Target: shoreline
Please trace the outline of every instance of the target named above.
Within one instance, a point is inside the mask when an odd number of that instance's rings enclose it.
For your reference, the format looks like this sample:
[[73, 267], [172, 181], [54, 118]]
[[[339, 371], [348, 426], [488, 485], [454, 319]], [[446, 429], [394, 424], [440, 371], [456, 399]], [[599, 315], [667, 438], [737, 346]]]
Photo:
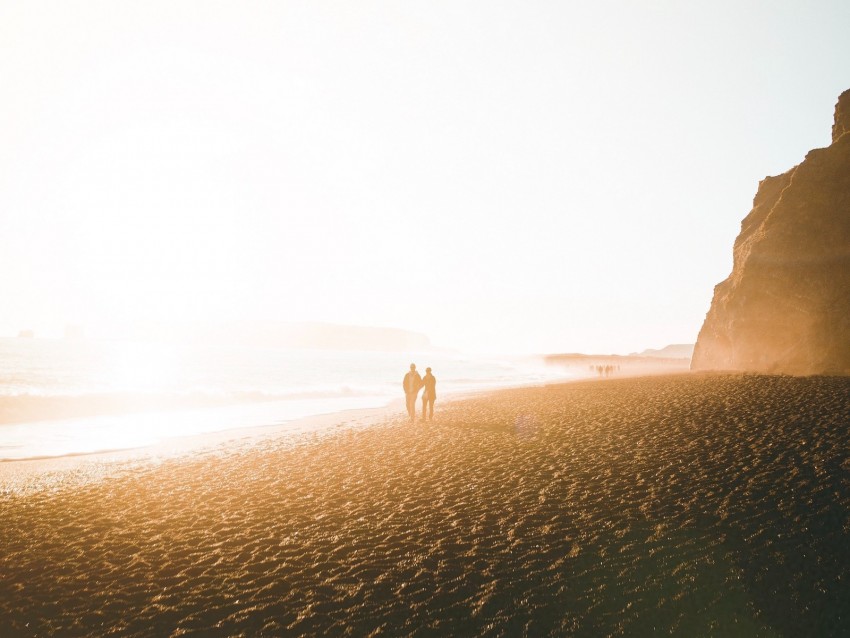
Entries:
[[[246, 453], [269, 442], [282, 447], [291, 447], [312, 443], [340, 432], [396, 423], [409, 424], [403, 397], [380, 407], [356, 408], [306, 416], [266, 425], [236, 426], [220, 430], [168, 438], [152, 444], [116, 449], [16, 459], [0, 459], [0, 494], [27, 493], [68, 488], [86, 484], [147, 465], [155, 465], [168, 460], [190, 460], [195, 457]], [[602, 382], [610, 379], [591, 377], [574, 377], [555, 381], [533, 382], [508, 386], [498, 386], [444, 393], [439, 396], [435, 413], [439, 416], [440, 408], [454, 402], [478, 399], [498, 392], [584, 382]], [[421, 403], [417, 400], [417, 426]]]
[[[73, 465], [75, 459], [108, 459], [119, 460], [149, 456], [163, 456], [163, 450], [174, 449], [174, 455], [224, 445], [231, 441], [269, 436], [300, 437], [335, 427], [331, 422], [337, 419], [347, 419], [349, 414], [356, 413], [357, 419], [377, 423], [390, 418], [396, 413], [406, 419], [404, 398], [394, 398], [381, 405], [365, 407], [347, 407], [287, 418], [271, 416], [254, 418], [256, 422], [249, 425], [227, 425], [210, 430], [167, 437], [159, 441], [97, 450], [86, 450], [55, 454], [0, 459], [0, 490], [5, 473], [3, 466], [16, 463], [39, 464]], [[191, 397], [169, 397], [164, 406], [141, 400], [134, 401], [130, 410], [121, 410], [122, 397], [84, 397], [71, 399], [72, 413], [64, 418], [57, 417], [57, 408], [62, 401], [48, 400], [48, 409], [31, 419], [9, 423], [0, 421], [0, 427], [26, 427], [31, 425], [72, 423], [86, 419], [112, 419], [178, 417], [206, 412], [208, 417], [219, 417], [226, 410], [241, 410], [248, 411], [266, 406], [292, 407], [288, 402], [266, 398], [227, 401], [215, 398], [201, 402]], [[504, 385], [483, 385], [476, 389], [450, 390], [440, 394], [439, 403], [470, 398], [493, 392], [504, 390], [596, 379], [580, 376], [565, 376], [559, 379]], [[421, 404], [417, 398], [417, 414]], [[80, 406], [87, 406], [82, 412]], [[342, 399], [353, 400], [359, 397]]]
[[76, 487], [147, 466], [155, 466], [167, 461], [179, 461], [203, 457], [245, 453], [269, 441], [274, 441], [282, 447], [304, 444], [332, 434], [344, 428], [356, 429], [378, 424], [392, 419], [394, 408], [391, 404], [385, 407], [353, 409], [309, 416], [274, 424], [232, 428], [219, 431], [170, 438], [150, 445], [92, 452], [0, 461], [0, 494], [27, 493]]

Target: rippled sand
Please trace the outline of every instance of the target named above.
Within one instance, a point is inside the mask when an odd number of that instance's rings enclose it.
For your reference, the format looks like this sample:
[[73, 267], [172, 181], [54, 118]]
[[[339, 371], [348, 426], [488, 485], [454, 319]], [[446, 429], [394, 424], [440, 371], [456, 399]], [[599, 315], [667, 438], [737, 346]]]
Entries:
[[72, 489], [0, 497], [0, 633], [4, 635], [225, 635], [531, 635], [710, 635], [813, 636], [846, 635], [850, 622], [850, 378], [687, 376], [603, 381], [507, 391], [485, 398], [437, 404], [438, 422], [411, 426], [404, 419], [293, 448], [268, 441], [252, 449], [148, 465]]

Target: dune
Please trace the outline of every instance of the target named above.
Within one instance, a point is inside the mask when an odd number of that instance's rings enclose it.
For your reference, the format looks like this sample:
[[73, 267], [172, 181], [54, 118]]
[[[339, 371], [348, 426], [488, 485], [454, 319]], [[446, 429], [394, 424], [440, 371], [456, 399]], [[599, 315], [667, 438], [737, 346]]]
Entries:
[[154, 462], [118, 463], [96, 479], [70, 471], [47, 490], [5, 485], [0, 493], [0, 609], [5, 635], [121, 636], [442, 635], [687, 635], [824, 636], [844, 634], [850, 607], [850, 381], [845, 376], [800, 378], [745, 375], [687, 375], [607, 380], [511, 390], [438, 404], [434, 423], [410, 425], [402, 415], [366, 429], [342, 431], [293, 446], [267, 438], [252, 445]]

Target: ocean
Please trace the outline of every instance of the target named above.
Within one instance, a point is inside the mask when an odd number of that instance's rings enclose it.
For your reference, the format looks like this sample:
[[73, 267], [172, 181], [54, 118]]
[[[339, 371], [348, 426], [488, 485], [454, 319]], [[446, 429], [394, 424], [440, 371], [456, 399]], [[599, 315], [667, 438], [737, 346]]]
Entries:
[[0, 461], [63, 456], [142, 447], [177, 438], [252, 427], [292, 424], [292, 432], [300, 431], [297, 419], [357, 409], [385, 407], [402, 398], [401, 382], [412, 361], [423, 375], [427, 365], [433, 368], [439, 399], [489, 389], [569, 379], [567, 369], [546, 365], [540, 358], [471, 356], [441, 352], [412, 353], [267, 349], [227, 346], [200, 347], [145, 342], [12, 338], [0, 338]]

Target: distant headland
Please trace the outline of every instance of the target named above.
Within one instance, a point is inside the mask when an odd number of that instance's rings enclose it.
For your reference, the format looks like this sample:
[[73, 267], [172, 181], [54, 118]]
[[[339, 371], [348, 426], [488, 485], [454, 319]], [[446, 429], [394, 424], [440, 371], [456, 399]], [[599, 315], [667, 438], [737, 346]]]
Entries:
[[681, 372], [689, 369], [693, 344], [672, 344], [659, 349], [648, 349], [639, 353], [635, 352], [628, 355], [571, 353], [551, 354], [543, 357], [547, 364], [573, 368], [586, 375], [589, 369], [591, 375], [608, 376], [630, 376]]

